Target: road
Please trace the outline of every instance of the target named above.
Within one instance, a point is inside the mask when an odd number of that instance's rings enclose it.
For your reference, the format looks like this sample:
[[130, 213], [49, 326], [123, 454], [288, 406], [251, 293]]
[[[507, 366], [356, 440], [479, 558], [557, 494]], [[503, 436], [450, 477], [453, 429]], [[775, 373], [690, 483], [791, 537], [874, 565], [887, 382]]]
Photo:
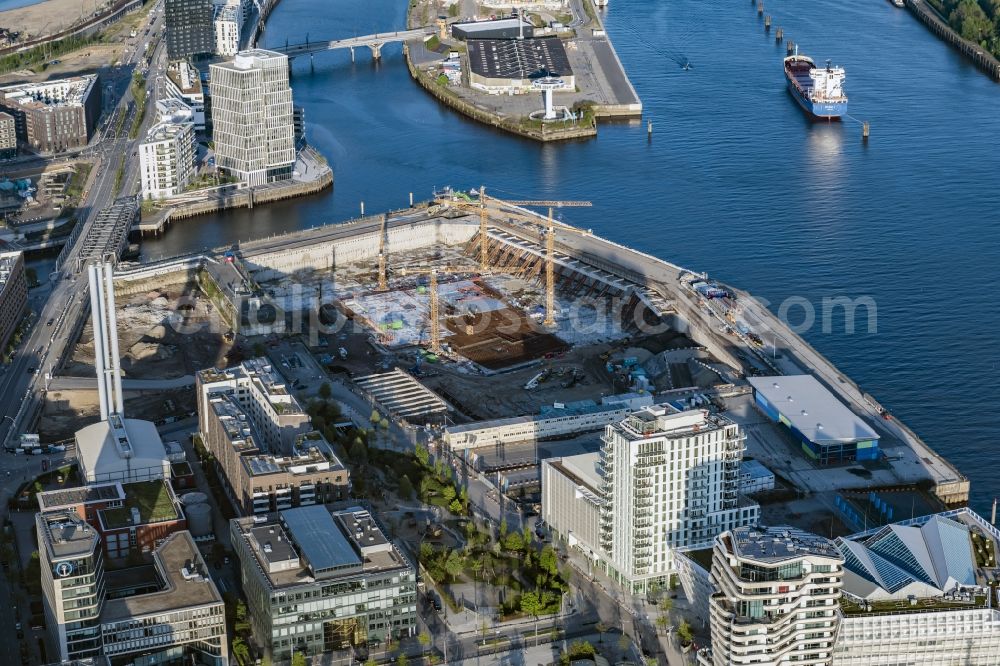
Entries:
[[[44, 398], [45, 373], [61, 359], [73, 339], [72, 333], [87, 312], [85, 275], [74, 271], [82, 240], [93, 226], [98, 213], [116, 197], [115, 179], [121, 154], [127, 156], [122, 188], [130, 191], [138, 179], [139, 163], [134, 157], [137, 141], [126, 136], [132, 119], [127, 117], [122, 136], [113, 136], [115, 127], [110, 121], [117, 113], [125, 113], [133, 99], [129, 86], [135, 63], [140, 62], [145, 42], [139, 39], [120, 67], [101, 69], [102, 81], [112, 80], [112, 98], [118, 98], [117, 104], [106, 112], [103, 129], [97, 132], [89, 147], [65, 158], [70, 159], [78, 155], [97, 158], [97, 173], [80, 206], [83, 226], [75, 244], [66, 250], [62, 273], [51, 277], [52, 286], [47, 300], [37, 316], [31, 317], [32, 327], [0, 378], [0, 436], [6, 448], [16, 447], [18, 434], [31, 425], [34, 415]], [[47, 456], [20, 456], [0, 450], [0, 510], [6, 520], [7, 500], [23, 482], [40, 474], [45, 459], [55, 466], [72, 460], [72, 453]], [[31, 663], [40, 663], [41, 659], [36, 638], [29, 627], [29, 610], [24, 603], [13, 605], [8, 586], [0, 586], [5, 590], [0, 595], [0, 639], [10, 646], [20, 642], [14, 631], [15, 621], [25, 628], [25, 642]], [[160, 71], [165, 65], [165, 51], [161, 42], [153, 50], [151, 71]], [[163, 13], [161, 1], [147, 19], [153, 30], [162, 33]], [[138, 136], [143, 136], [154, 114], [148, 112]], [[150, 93], [146, 102], [151, 106], [155, 97]]]

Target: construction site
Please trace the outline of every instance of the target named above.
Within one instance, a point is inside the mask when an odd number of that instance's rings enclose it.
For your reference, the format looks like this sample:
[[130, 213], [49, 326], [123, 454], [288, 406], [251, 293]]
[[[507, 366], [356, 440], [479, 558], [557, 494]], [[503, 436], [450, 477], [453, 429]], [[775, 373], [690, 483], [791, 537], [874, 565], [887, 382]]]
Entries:
[[[150, 367], [159, 376], [186, 375], [193, 367], [224, 366], [236, 356], [295, 336], [308, 346], [317, 370], [299, 375], [315, 392], [317, 373], [339, 378], [395, 420], [431, 428], [438, 441], [484, 471], [502, 472], [505, 488], [527, 487], [536, 482], [538, 458], [596, 450], [602, 428], [643, 405], [668, 403], [680, 410], [696, 408], [724, 414], [744, 428], [748, 454], [781, 479], [771, 517], [811, 513], [823, 505], [847, 524], [865, 516], [854, 494], [874, 488], [891, 489], [901, 514], [926, 501], [953, 504], [968, 498], [968, 480], [747, 293], [556, 220], [554, 211], [591, 204], [571, 201], [502, 201], [480, 192], [450, 193], [411, 208], [244, 243], [205, 254], [119, 268], [115, 289], [129, 296], [120, 307], [131, 330], [122, 333], [128, 377]], [[809, 375], [818, 386], [812, 391], [822, 409], [840, 410], [825, 426], [841, 422], [871, 434], [827, 449], [822, 439], [803, 441], [761, 402], [757, 382]], [[157, 326], [176, 317], [175, 295], [197, 296], [186, 317], [215, 319], [213, 332], [190, 343]], [[433, 402], [434, 417], [424, 408], [414, 410], [412, 401]], [[87, 333], [75, 359], [85, 367]], [[130, 321], [129, 307], [147, 319]], [[429, 400], [426, 391], [438, 395], [444, 404]], [[366, 424], [371, 412], [357, 411]]]

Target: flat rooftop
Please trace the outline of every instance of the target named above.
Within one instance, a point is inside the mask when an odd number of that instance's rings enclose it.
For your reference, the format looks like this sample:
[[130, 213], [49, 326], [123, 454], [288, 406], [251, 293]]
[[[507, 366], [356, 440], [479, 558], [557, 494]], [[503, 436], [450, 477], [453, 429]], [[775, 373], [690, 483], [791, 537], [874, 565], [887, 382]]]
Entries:
[[159, 575], [163, 581], [163, 587], [160, 591], [117, 599], [110, 599], [105, 602], [100, 618], [103, 623], [134, 619], [172, 611], [218, 604], [221, 605], [223, 601], [189, 532], [181, 531], [169, 536], [154, 552], [154, 561]]
[[730, 532], [730, 542], [735, 554], [742, 558], [764, 563], [773, 563], [809, 555], [838, 559], [842, 557], [835, 544], [830, 540], [800, 529], [788, 526], [766, 527], [761, 526], [753, 527], [738, 527]]
[[40, 547], [44, 547], [48, 554], [48, 560], [53, 561], [87, 555], [97, 547], [99, 540], [97, 532], [73, 511], [65, 510], [55, 511], [36, 514], [36, 523], [41, 540]]
[[602, 479], [597, 470], [597, 466], [600, 459], [600, 452], [594, 452], [565, 457], [548, 461], [551, 465], [575, 483], [584, 486], [598, 497]]
[[200, 73], [198, 70], [185, 61], [181, 61], [175, 65], [171, 65], [167, 71], [167, 78], [182, 95], [189, 96], [196, 96], [203, 95], [203, 90]]
[[8, 282], [22, 254], [22, 251], [13, 251], [0, 253], [0, 290]]
[[200, 370], [199, 376], [203, 384], [208, 385], [218, 383], [237, 383], [248, 380], [252, 383], [254, 387], [274, 405], [281, 405], [280, 409], [281, 413], [303, 413], [303, 409], [296, 399], [292, 396], [284, 380], [268, 357], [260, 357], [246, 360], [241, 364], [222, 370], [211, 368]]
[[[123, 506], [99, 511], [100, 520], [105, 529], [119, 529], [137, 524], [148, 524], [176, 520], [180, 519], [181, 515], [175, 504], [175, 498], [168, 481], [155, 480], [153, 481], [137, 482], [121, 485], [124, 492]], [[133, 508], [137, 511], [138, 523], [133, 522]]]
[[234, 396], [227, 394], [215, 394], [209, 402], [210, 407], [222, 426], [230, 445], [241, 454], [251, 453], [259, 450], [258, 441], [253, 422], [249, 415], [245, 413]]
[[58, 508], [65, 508], [99, 502], [107, 502], [115, 500], [124, 500], [126, 494], [119, 482], [104, 484], [97, 484], [79, 487], [59, 489], [39, 493], [37, 496], [40, 512]]
[[791, 425], [810, 441], [819, 444], [876, 440], [880, 437], [867, 423], [848, 408], [812, 375], [786, 375], [786, 376], [752, 377], [747, 380], [758, 395], [789, 421]]
[[469, 64], [473, 73], [486, 78], [515, 79], [534, 79], [549, 76], [569, 76], [573, 74], [565, 48], [559, 38], [534, 38], [519, 40], [481, 39], [467, 39]]
[[281, 588], [396, 570], [412, 570], [411, 564], [392, 544], [370, 514], [364, 509], [356, 508], [333, 512], [321, 505], [300, 507], [262, 516], [239, 518], [234, 521], [272, 587]]
[[297, 437], [293, 455], [279, 456], [264, 454], [242, 456], [242, 462], [247, 472], [251, 477], [273, 474], [307, 475], [323, 472], [342, 471], [346, 469], [331, 447], [317, 430]]
[[24, 83], [0, 88], [0, 101], [25, 108], [65, 107], [82, 106], [88, 97], [98, 78], [97, 75], [83, 75], [81, 76], [38, 83]]
[[286, 510], [279, 513], [289, 533], [317, 578], [334, 570], [359, 567], [362, 561], [343, 532], [335, 524], [333, 516], [327, 508], [321, 505], [314, 505]]

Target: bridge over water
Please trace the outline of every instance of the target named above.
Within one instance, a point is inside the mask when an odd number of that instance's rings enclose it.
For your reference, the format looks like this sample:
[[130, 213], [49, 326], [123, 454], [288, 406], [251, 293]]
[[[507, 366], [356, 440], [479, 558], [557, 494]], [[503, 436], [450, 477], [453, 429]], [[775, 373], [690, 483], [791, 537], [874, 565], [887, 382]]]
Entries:
[[306, 42], [298, 44], [287, 44], [282, 47], [269, 47], [269, 49], [287, 55], [290, 59], [300, 56], [307, 55], [311, 56], [320, 52], [339, 49], [350, 49], [353, 57], [355, 48], [366, 47], [370, 48], [374, 59], [379, 59], [381, 55], [381, 49], [384, 44], [396, 42], [403, 42], [413, 39], [420, 38], [437, 33], [439, 28], [435, 26], [427, 26], [409, 30], [379, 33], [357, 37], [326, 41], [310, 41], [307, 36]]

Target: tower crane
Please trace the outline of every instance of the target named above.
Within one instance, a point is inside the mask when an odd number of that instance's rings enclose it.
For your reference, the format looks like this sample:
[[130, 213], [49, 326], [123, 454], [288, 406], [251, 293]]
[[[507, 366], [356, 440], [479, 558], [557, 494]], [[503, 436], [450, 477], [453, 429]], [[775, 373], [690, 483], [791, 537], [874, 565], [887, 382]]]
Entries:
[[[588, 236], [590, 231], [555, 221], [552, 210], [557, 207], [590, 207], [594, 204], [589, 201], [544, 200], [505, 200], [486, 196], [484, 187], [479, 188], [479, 202], [448, 201], [443, 203], [461, 208], [478, 210], [480, 217], [480, 271], [485, 272], [489, 271], [487, 252], [487, 211], [492, 210], [531, 223], [538, 224], [544, 228], [546, 251], [545, 257], [546, 277], [546, 312], [544, 325], [548, 327], [554, 326], [555, 303], [554, 288], [555, 279], [554, 274], [555, 255], [554, 242], [556, 229]], [[548, 217], [544, 221], [534, 217], [502, 209], [506, 206], [548, 207]]]
[[383, 292], [388, 290], [386, 265], [387, 261], [385, 250], [386, 246], [387, 222], [387, 214], [381, 216], [379, 236], [378, 265], [378, 291]]
[[555, 301], [554, 291], [555, 287], [554, 269], [555, 257], [555, 233], [556, 225], [562, 231], [568, 231], [584, 235], [590, 235], [589, 231], [561, 223], [557, 225], [553, 216], [553, 207], [590, 207], [594, 204], [589, 201], [576, 201], [544, 200], [538, 201], [524, 200], [522, 201], [505, 201], [511, 205], [548, 207], [548, 213], [545, 236], [546, 248], [546, 311], [544, 325], [549, 328], [554, 327]]

